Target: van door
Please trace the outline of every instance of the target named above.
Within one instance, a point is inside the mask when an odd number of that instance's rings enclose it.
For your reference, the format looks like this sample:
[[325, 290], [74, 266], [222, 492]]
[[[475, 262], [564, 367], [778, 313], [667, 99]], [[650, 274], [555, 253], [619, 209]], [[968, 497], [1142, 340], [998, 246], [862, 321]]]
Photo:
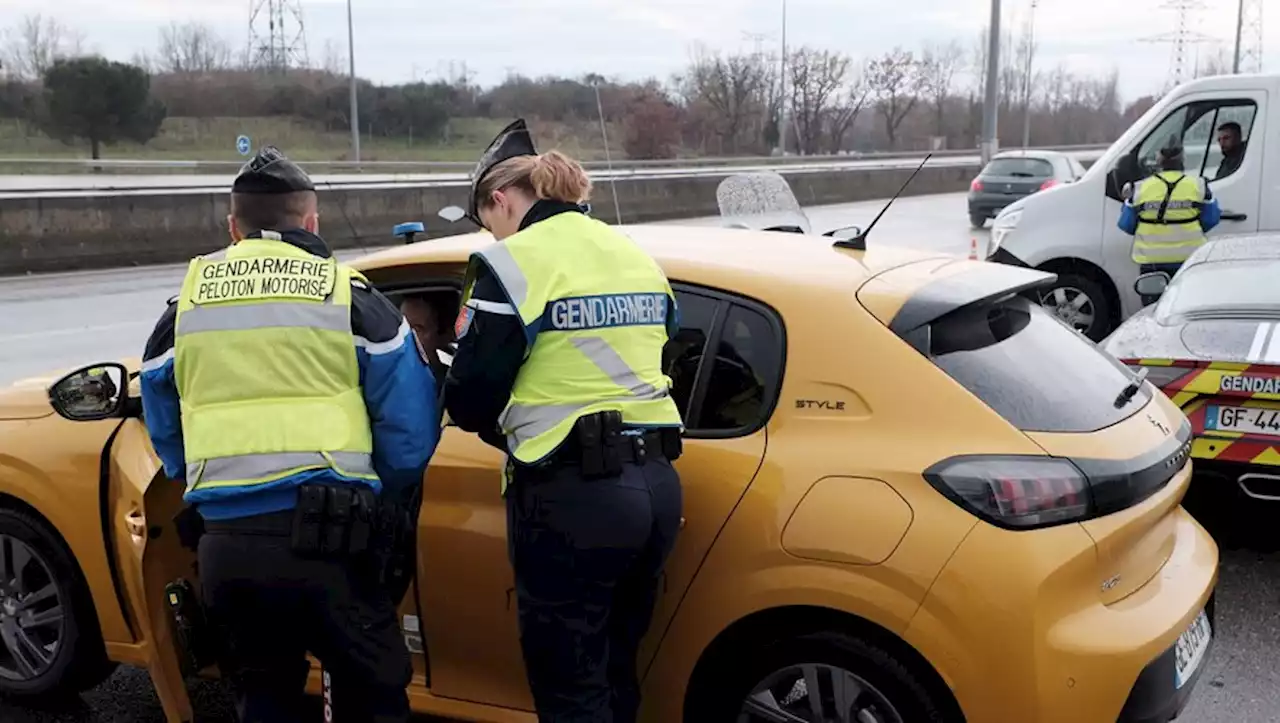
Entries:
[[181, 577], [198, 587], [195, 571], [195, 554], [179, 544], [172, 519], [182, 505], [183, 485], [166, 478], [141, 419], [127, 419], [122, 424], [111, 446], [107, 501], [114, 557], [128, 608], [127, 616], [166, 716], [168, 721], [193, 721], [193, 712], [186, 688], [165, 597], [165, 585]]
[[[1185, 152], [1187, 174], [1206, 178], [1223, 211], [1223, 221], [1209, 236], [1256, 232], [1259, 227], [1261, 190], [1264, 173], [1263, 154], [1268, 125], [1267, 111], [1268, 91], [1261, 88], [1255, 90], [1209, 91], [1190, 93], [1126, 154], [1119, 157], [1109, 172], [1102, 232], [1104, 266], [1115, 282], [1122, 298], [1122, 319], [1138, 311], [1138, 298], [1131, 288], [1139, 270], [1131, 257], [1133, 239], [1116, 227], [1122, 206], [1120, 187], [1126, 182], [1138, 183], [1156, 170], [1156, 155], [1172, 136], [1181, 139]], [[1243, 138], [1243, 159], [1233, 171], [1227, 163], [1217, 141], [1219, 128], [1230, 123], [1239, 124]]]

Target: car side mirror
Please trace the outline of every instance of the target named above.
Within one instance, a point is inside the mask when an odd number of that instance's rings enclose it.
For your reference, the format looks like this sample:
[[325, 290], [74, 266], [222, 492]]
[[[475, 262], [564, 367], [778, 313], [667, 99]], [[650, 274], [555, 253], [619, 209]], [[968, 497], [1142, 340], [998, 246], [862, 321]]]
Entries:
[[455, 223], [465, 217], [465, 211], [457, 206], [446, 206], [437, 213], [439, 217], [451, 223]]
[[857, 226], [849, 226], [832, 230], [825, 233], [824, 236], [831, 237], [843, 241], [854, 239], [858, 237], [862, 234], [862, 229]]
[[1140, 275], [1135, 282], [1134, 287], [1135, 292], [1141, 296], [1152, 297], [1159, 297], [1165, 292], [1169, 284], [1170, 278], [1165, 272], [1153, 272]]
[[83, 368], [65, 376], [49, 387], [50, 403], [59, 415], [71, 421], [94, 421], [123, 416], [128, 406], [129, 397], [127, 385], [129, 380], [128, 370], [119, 363], [102, 363]]

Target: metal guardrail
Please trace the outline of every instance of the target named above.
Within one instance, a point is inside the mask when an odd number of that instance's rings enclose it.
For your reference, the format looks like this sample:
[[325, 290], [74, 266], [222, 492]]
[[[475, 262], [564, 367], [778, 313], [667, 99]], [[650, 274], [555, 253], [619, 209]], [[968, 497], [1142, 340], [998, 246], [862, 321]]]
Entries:
[[[0, 198], [50, 198], [54, 197], [176, 195], [225, 192], [229, 179], [215, 175], [133, 176], [126, 174], [73, 174], [36, 176], [0, 175]], [[600, 182], [615, 180], [634, 181], [725, 176], [743, 172], [776, 171], [788, 176], [828, 172], [875, 172], [913, 169], [921, 158], [919, 154], [885, 154], [875, 157], [831, 156], [801, 157], [798, 162], [772, 163], [768, 161], [749, 165], [749, 159], [735, 159], [746, 163], [719, 165], [616, 166], [611, 170], [594, 167], [588, 169], [593, 180]], [[321, 189], [352, 191], [439, 187], [464, 187], [469, 183], [471, 166], [466, 172], [404, 173], [372, 173], [312, 175]], [[974, 152], [940, 154], [931, 161], [930, 168], [970, 167], [978, 163], [978, 155]], [[1083, 162], [1095, 161], [1104, 151], [1095, 147], [1068, 151]]]
[[[860, 161], [923, 158], [925, 151], [838, 154], [834, 155], [706, 157], [651, 160], [625, 160], [612, 162], [613, 170], [663, 168], [684, 169], [708, 166], [768, 166], [775, 165], [844, 164]], [[233, 172], [243, 165], [243, 160], [195, 159], [187, 160], [147, 159], [17, 158], [0, 156], [0, 171], [5, 166], [80, 166], [86, 169], [210, 169], [223, 168]], [[475, 166], [470, 162], [419, 161], [361, 161], [333, 160], [329, 161], [300, 161], [299, 165], [310, 168], [357, 170], [425, 169], [469, 173]], [[1104, 151], [1109, 145], [1040, 146], [1036, 149], [1069, 152]], [[978, 149], [932, 151], [933, 156], [938, 158], [975, 156]], [[604, 161], [585, 161], [582, 166], [590, 170], [607, 170], [611, 165]]]

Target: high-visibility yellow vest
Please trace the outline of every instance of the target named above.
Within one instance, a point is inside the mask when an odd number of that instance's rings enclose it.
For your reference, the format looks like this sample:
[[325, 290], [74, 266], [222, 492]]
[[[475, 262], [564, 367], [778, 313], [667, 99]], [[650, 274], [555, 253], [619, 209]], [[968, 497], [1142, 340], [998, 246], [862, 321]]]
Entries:
[[671, 380], [662, 370], [662, 351], [667, 339], [666, 325], [673, 291], [657, 263], [626, 236], [607, 225], [579, 213], [566, 212], [533, 225], [472, 255], [464, 301], [468, 303], [476, 269], [482, 263], [495, 275], [526, 329], [527, 355], [499, 421], [511, 456], [520, 463], [533, 464], [553, 453], [567, 437], [579, 417], [607, 410], [620, 410], [624, 424], [637, 427], [681, 426], [680, 412], [670, 395]]
[[1200, 223], [1201, 208], [1206, 199], [1206, 190], [1200, 179], [1188, 176], [1178, 171], [1163, 171], [1145, 179], [1139, 187], [1132, 203], [1137, 211], [1139, 222], [1135, 231], [1132, 258], [1135, 263], [1143, 264], [1182, 263], [1207, 240]]
[[328, 468], [353, 479], [377, 480], [372, 464], [372, 431], [360, 386], [355, 342], [350, 320], [351, 278], [364, 278], [332, 259], [320, 258], [284, 242], [274, 238], [244, 239], [225, 251], [191, 261], [177, 304], [174, 359], [186, 459], [188, 491], [212, 488], [254, 488], [304, 471]]

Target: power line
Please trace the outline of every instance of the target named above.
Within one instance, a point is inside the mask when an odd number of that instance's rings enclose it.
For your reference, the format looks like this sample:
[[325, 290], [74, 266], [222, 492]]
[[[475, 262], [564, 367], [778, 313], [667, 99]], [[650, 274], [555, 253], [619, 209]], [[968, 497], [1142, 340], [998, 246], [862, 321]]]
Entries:
[[1175, 11], [1177, 15], [1177, 29], [1174, 31], [1140, 39], [1144, 42], [1171, 44], [1173, 48], [1170, 70], [1172, 83], [1176, 85], [1181, 83], [1186, 76], [1187, 46], [1216, 40], [1210, 36], [1191, 30], [1194, 12], [1206, 8], [1200, 0], [1169, 0], [1160, 8]]
[[303, 14], [300, 0], [250, 0], [248, 59], [251, 67], [280, 71], [293, 67], [306, 67], [308, 62]]

